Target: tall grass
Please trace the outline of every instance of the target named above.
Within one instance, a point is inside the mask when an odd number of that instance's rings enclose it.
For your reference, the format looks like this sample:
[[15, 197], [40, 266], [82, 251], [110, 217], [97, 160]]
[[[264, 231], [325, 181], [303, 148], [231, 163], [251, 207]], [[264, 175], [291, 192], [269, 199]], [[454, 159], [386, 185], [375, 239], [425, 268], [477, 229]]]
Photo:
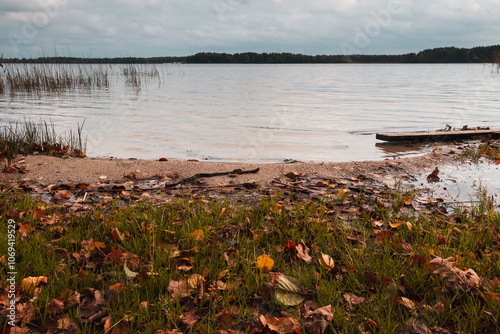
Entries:
[[130, 85], [134, 87], [139, 88], [143, 79], [146, 83], [149, 79], [157, 78], [159, 85], [161, 81], [160, 73], [155, 65], [143, 65], [129, 64], [122, 67], [121, 72], [125, 77], [125, 82]]
[[18, 122], [6, 125], [0, 127], [0, 158], [6, 160], [6, 166], [11, 165], [15, 157], [19, 154], [29, 154], [38, 153], [59, 156], [66, 155], [70, 155], [78, 157], [84, 157], [86, 149], [86, 138], [83, 138], [83, 133], [82, 131], [84, 123], [78, 124], [76, 132], [70, 130], [68, 133], [60, 135], [56, 133], [54, 125], [46, 122], [35, 123], [26, 119], [22, 124]]
[[[22, 64], [4, 64], [2, 73], [0, 75], [0, 94], [9, 91], [12, 95], [18, 92], [39, 94], [46, 93], [58, 93], [70, 90], [81, 89], [89, 90], [94, 89], [108, 88], [111, 84], [110, 78], [113, 74], [113, 67], [99, 64], [98, 65], [86, 64], [35, 64], [26, 63]], [[135, 88], [140, 88], [142, 84], [146, 84], [151, 80], [157, 80], [160, 85], [162, 75], [155, 65], [145, 64], [124, 64], [119, 66], [119, 74], [124, 76], [125, 83]]]
[[108, 71], [105, 66], [75, 65], [45, 64], [15, 64], [17, 65], [6, 64], [4, 71], [4, 91], [8, 90], [11, 94], [17, 92], [39, 93], [54, 92], [60, 92], [73, 89], [88, 89], [109, 87], [110, 80]]

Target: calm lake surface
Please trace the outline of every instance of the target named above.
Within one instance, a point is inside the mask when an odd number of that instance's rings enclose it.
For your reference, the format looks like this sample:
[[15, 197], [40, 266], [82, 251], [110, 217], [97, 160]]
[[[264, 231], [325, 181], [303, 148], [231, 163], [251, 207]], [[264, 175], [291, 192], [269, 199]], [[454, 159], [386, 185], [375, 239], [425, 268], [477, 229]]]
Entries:
[[[88, 137], [87, 156], [112, 156], [122, 158], [170, 158], [226, 161], [279, 162], [289, 158], [304, 161], [348, 161], [377, 160], [389, 157], [420, 154], [425, 152], [425, 147], [418, 146], [406, 147], [381, 145], [375, 138], [375, 133], [441, 129], [447, 124], [455, 127], [470, 126], [487, 126], [500, 128], [500, 76], [491, 65], [473, 64], [379, 64], [265, 65], [166, 64], [154, 66], [160, 76], [154, 78], [143, 76], [139, 88], [127, 83], [122, 71], [126, 65], [106, 65], [110, 80], [110, 86], [102, 89], [74, 90], [56, 94], [0, 94], [0, 125], [27, 119], [34, 121], [46, 120], [54, 123], [57, 131], [75, 130], [78, 123], [85, 123], [83, 130]], [[148, 70], [147, 66], [137, 64], [138, 69]]]

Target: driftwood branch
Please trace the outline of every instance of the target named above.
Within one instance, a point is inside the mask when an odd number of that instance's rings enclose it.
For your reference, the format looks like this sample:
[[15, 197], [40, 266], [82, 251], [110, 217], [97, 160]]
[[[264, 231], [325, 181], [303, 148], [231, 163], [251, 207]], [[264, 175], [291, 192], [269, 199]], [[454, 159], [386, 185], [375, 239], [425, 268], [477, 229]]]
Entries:
[[232, 171], [226, 172], [204, 173], [199, 173], [187, 178], [185, 178], [177, 182], [168, 184], [165, 184], [165, 187], [168, 188], [174, 187], [180, 184], [189, 183], [194, 181], [199, 178], [215, 177], [220, 176], [224, 176], [233, 174], [237, 175], [244, 174], [252, 174], [256, 173], [261, 169], [259, 168], [255, 168], [257, 169], [249, 170], [245, 171], [240, 169], [236, 169]]

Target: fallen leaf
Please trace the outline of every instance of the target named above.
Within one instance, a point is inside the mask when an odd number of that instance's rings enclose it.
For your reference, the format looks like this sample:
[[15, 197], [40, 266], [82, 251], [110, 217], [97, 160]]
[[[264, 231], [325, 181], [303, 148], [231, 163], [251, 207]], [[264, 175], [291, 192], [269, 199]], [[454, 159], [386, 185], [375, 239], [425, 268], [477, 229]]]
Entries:
[[50, 301], [48, 305], [48, 311], [50, 315], [54, 315], [64, 310], [80, 304], [80, 294], [77, 292], [70, 289], [65, 289], [60, 292], [58, 296]]
[[373, 319], [365, 318], [365, 322], [366, 320], [369, 324], [377, 329], [379, 329], [380, 328], [377, 322], [376, 323]]
[[290, 241], [289, 241], [287, 242], [286, 243], [284, 249], [286, 253], [292, 254], [296, 249], [296, 246], [294, 242]]
[[127, 261], [125, 260], [124, 266], [124, 270], [125, 274], [128, 279], [132, 279], [136, 277], [138, 274], [138, 272], [134, 272], [129, 269], [127, 265]]
[[113, 290], [117, 292], [122, 292], [126, 290], [126, 287], [124, 283], [115, 283], [108, 288], [111, 290]]
[[204, 231], [200, 229], [194, 231], [189, 234], [190, 238], [194, 239], [195, 240], [202, 240], [204, 237]]
[[396, 228], [403, 224], [405, 222], [403, 221], [398, 221], [394, 223], [393, 222], [389, 222], [389, 224], [391, 228]]
[[123, 237], [119, 231], [116, 227], [112, 227], [114, 228], [111, 228], [111, 235], [114, 240], [119, 242], [123, 241]]
[[257, 258], [257, 269], [258, 267], [261, 271], [266, 272], [272, 269], [274, 265], [274, 260], [270, 257], [266, 255], [262, 255]]
[[300, 244], [296, 246], [297, 253], [297, 257], [303, 260], [308, 264], [312, 262], [312, 258], [309, 254], [310, 252], [310, 248], [308, 248], [305, 244], [303, 240], [302, 239]]
[[95, 248], [100, 248], [102, 249], [107, 247], [105, 246], [104, 242], [93, 242], [90, 246], [90, 250], [93, 250]]
[[292, 277], [283, 275], [277, 278], [277, 288], [275, 294], [276, 299], [283, 304], [288, 306], [292, 306], [297, 305], [301, 303], [305, 300], [306, 296], [306, 292], [301, 283], [299, 279]]
[[432, 273], [440, 275], [447, 287], [453, 290], [461, 289], [466, 291], [475, 288], [479, 288], [480, 284], [480, 279], [473, 269], [462, 270], [456, 267], [455, 266], [453, 256], [446, 259], [442, 259], [441, 257], [438, 257], [429, 262], [429, 267]]
[[361, 303], [365, 302], [365, 299], [366, 298], [357, 296], [351, 293], [344, 293], [343, 296], [344, 299], [348, 304], [351, 310], [355, 310], [359, 304], [363, 304]]
[[318, 260], [321, 265], [327, 270], [332, 270], [335, 266], [334, 260], [328, 255], [322, 253], [322, 255]]
[[174, 299], [188, 297], [194, 291], [188, 286], [187, 281], [183, 280], [180, 281], [172, 280], [169, 283], [168, 290], [171, 294]]
[[22, 279], [20, 288], [23, 293], [30, 295], [34, 290], [37, 287], [41, 284], [46, 284], [47, 282], [47, 277], [45, 276], [31, 277], [32, 276]]
[[431, 334], [433, 333], [426, 325], [415, 318], [414, 319], [413, 317], [406, 320], [405, 323], [407, 330], [408, 333], [421, 334]]
[[205, 280], [201, 275], [197, 274], [192, 274], [188, 279], [187, 284], [188, 282], [188, 287], [193, 289], [197, 289], [199, 285], [206, 281]]

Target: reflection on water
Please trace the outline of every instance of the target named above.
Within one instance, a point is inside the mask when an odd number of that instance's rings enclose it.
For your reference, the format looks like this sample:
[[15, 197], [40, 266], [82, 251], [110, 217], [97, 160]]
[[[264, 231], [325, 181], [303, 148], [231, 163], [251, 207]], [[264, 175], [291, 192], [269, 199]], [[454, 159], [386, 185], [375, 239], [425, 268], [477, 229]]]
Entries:
[[382, 158], [393, 158], [413, 156], [420, 154], [431, 152], [433, 148], [433, 145], [428, 143], [408, 143], [386, 142], [376, 142], [375, 146], [379, 151]]
[[24, 119], [52, 121], [58, 131], [73, 129], [85, 120], [84, 132], [88, 134], [87, 155], [146, 158], [193, 158], [197, 159], [274, 162], [289, 159], [304, 161], [349, 161], [372, 160], [419, 154], [426, 151], [426, 146], [401, 147], [376, 145], [375, 132], [432, 130], [443, 128], [446, 123], [458, 128], [464, 125], [499, 127], [498, 111], [500, 103], [496, 92], [500, 91], [500, 76], [481, 64], [336, 64], [250, 65], [236, 64], [178, 65], [158, 65], [159, 77], [146, 80], [138, 87], [131, 86], [120, 73], [120, 65], [108, 66], [110, 84], [108, 88], [70, 91], [56, 95], [0, 94], [0, 124]]
[[500, 165], [487, 161], [483, 161], [477, 164], [471, 162], [447, 164], [439, 167], [439, 182], [431, 183], [427, 182], [427, 176], [430, 172], [419, 175], [415, 181], [410, 183], [418, 187], [426, 189], [435, 198], [441, 198], [448, 203], [465, 203], [472, 200], [476, 200], [475, 196], [481, 187], [485, 188], [490, 195], [494, 196], [494, 200], [498, 203], [498, 196], [500, 193]]

